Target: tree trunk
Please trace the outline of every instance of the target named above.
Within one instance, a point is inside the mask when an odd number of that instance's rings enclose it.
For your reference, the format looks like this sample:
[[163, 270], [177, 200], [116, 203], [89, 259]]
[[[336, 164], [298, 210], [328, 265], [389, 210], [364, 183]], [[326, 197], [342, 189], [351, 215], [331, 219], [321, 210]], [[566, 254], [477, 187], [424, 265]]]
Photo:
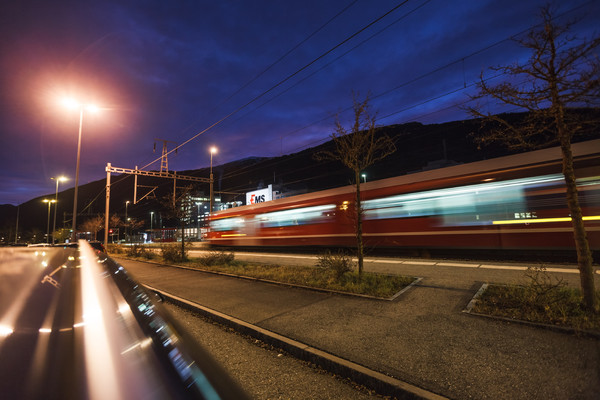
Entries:
[[583, 217], [578, 197], [571, 145], [571, 135], [565, 123], [564, 106], [560, 98], [557, 84], [558, 78], [554, 67], [556, 55], [555, 42], [551, 40], [551, 60], [549, 63], [549, 81], [552, 105], [551, 108], [553, 113], [562, 153], [562, 170], [566, 186], [567, 204], [571, 215], [580, 276], [580, 283], [583, 295], [584, 304], [587, 309], [595, 311], [597, 306], [594, 279], [592, 265], [592, 257], [583, 221]]
[[355, 171], [356, 187], [356, 197], [355, 201], [356, 219], [356, 229], [357, 249], [358, 269], [359, 277], [361, 277], [363, 272], [364, 258], [363, 238], [362, 231], [362, 209], [360, 187], [360, 171]]
[[583, 294], [585, 306], [591, 310], [595, 310], [597, 305], [592, 264], [593, 261], [584, 225], [582, 213], [578, 198], [578, 194], [576, 186], [576, 179], [574, 171], [570, 140], [565, 137], [561, 137], [561, 146], [563, 158], [563, 174], [565, 179], [567, 196], [567, 203], [571, 216], [574, 232], [574, 237], [576, 248], [579, 272], [580, 272], [580, 282]]

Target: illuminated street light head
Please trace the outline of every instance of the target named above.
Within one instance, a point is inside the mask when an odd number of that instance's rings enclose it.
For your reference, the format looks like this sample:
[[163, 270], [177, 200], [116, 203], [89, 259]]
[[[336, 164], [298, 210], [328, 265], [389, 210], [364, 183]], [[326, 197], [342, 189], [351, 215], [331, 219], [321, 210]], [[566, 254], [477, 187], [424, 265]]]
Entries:
[[94, 104], [84, 104], [80, 102], [74, 98], [63, 98], [62, 103], [66, 108], [73, 109], [78, 109], [82, 108], [89, 112], [96, 113], [100, 111], [100, 107]]
[[100, 109], [97, 105], [91, 104], [87, 104], [86, 106], [85, 104], [85, 109], [90, 112], [95, 113], [99, 112], [100, 110]]
[[210, 153], [213, 154], [217, 153], [217, 148], [214, 146], [213, 145], [210, 149]]
[[71, 109], [75, 109], [80, 107], [80, 103], [76, 100], [73, 98], [63, 98], [62, 100], [62, 104], [67, 108]]

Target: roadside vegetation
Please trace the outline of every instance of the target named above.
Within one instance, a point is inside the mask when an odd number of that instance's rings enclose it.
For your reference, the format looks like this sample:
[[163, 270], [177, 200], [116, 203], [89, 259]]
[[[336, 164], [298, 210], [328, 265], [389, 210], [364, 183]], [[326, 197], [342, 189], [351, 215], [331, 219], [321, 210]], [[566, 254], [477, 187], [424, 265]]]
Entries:
[[[471, 311], [478, 313], [532, 322], [573, 328], [579, 331], [592, 331], [600, 334], [600, 313], [586, 309], [581, 289], [568, 287], [562, 279], [553, 278], [542, 265], [538, 267], [531, 267], [526, 271], [527, 285], [491, 285], [484, 291]], [[600, 300], [600, 291], [596, 291], [596, 295]]]
[[108, 252], [136, 259], [161, 261], [202, 270], [260, 279], [282, 283], [371, 296], [381, 298], [389, 298], [415, 281], [415, 277], [395, 276], [363, 272], [361, 276], [358, 272], [356, 266], [351, 257], [343, 253], [326, 253], [320, 257], [314, 267], [287, 266], [237, 261], [232, 253], [217, 251], [208, 252], [200, 257], [186, 257], [185, 261], [178, 257], [170, 256], [181, 254], [174, 250], [170, 250], [168, 246], [162, 247], [160, 251], [154, 252], [144, 246], [131, 246], [125, 250], [116, 246], [109, 246]]

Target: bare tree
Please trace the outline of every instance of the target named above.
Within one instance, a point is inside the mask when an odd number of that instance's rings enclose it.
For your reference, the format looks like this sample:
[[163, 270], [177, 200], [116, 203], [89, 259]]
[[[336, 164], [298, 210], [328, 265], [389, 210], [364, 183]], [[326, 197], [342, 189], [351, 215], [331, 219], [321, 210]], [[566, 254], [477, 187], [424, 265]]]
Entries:
[[357, 246], [358, 269], [359, 275], [362, 275], [364, 262], [364, 252], [362, 224], [363, 216], [363, 210], [361, 202], [360, 179], [361, 172], [368, 167], [396, 151], [395, 143], [386, 135], [376, 135], [376, 114], [372, 112], [369, 103], [369, 94], [362, 101], [358, 99], [358, 94], [353, 93], [353, 123], [348, 129], [343, 126], [338, 116], [335, 123], [335, 131], [331, 134], [335, 147], [334, 151], [321, 151], [314, 155], [318, 160], [335, 160], [340, 161], [354, 172], [355, 198], [354, 206], [355, 214], [355, 227]]
[[[124, 223], [122, 219], [116, 214], [112, 214], [109, 219], [109, 227], [118, 229], [124, 226]], [[117, 242], [119, 239], [119, 233], [117, 236]], [[114, 243], [114, 235], [112, 239]]]
[[505, 104], [526, 109], [529, 113], [525, 120], [515, 125], [500, 116], [485, 114], [477, 107], [469, 109], [472, 114], [483, 119], [484, 124], [492, 125], [493, 129], [477, 138], [480, 144], [490, 141], [501, 142], [514, 149], [531, 149], [558, 143], [562, 151], [562, 170], [566, 184], [566, 200], [571, 215], [577, 254], [581, 285], [585, 306], [593, 311], [597, 309], [592, 266], [592, 257], [587, 238], [578, 197], [571, 145], [573, 135], [594, 122], [581, 117], [582, 113], [570, 112], [569, 108], [587, 106], [598, 102], [600, 91], [599, 71], [600, 67], [595, 49], [600, 45], [600, 36], [589, 40], [580, 40], [568, 34], [572, 23], [558, 26], [553, 19], [550, 5], [542, 9], [543, 28], [533, 28], [524, 39], [517, 42], [532, 53], [527, 62], [497, 67], [491, 70], [507, 75], [509, 80], [495, 86], [488, 86], [482, 75], [479, 85], [480, 92], [475, 98], [491, 97]]
[[127, 237], [128, 237], [133, 234], [134, 231], [140, 228], [144, 225], [144, 221], [141, 221], [134, 218], [129, 217], [123, 224], [126, 229], [126, 233]]
[[53, 232], [53, 237], [60, 242], [58, 243], [63, 242], [71, 236], [71, 233], [69, 229], [61, 228]]
[[81, 224], [79, 229], [83, 231], [93, 232], [94, 234], [94, 240], [97, 240], [97, 232], [101, 230], [103, 228], [104, 224], [104, 217], [102, 216], [97, 216], [92, 218], [88, 219]]
[[186, 260], [185, 245], [185, 223], [191, 216], [191, 208], [186, 206], [187, 200], [193, 188], [192, 185], [181, 188], [177, 195], [167, 195], [160, 201], [169, 216], [179, 221], [181, 230], [181, 260]]

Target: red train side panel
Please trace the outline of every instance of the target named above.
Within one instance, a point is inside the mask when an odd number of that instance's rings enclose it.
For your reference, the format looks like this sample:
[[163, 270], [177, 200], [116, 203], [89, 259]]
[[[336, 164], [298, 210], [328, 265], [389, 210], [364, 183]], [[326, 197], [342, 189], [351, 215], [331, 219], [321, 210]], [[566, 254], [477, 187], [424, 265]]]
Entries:
[[[361, 185], [365, 244], [370, 247], [516, 249], [574, 249], [572, 229], [565, 198], [564, 180], [561, 174], [560, 149], [553, 148], [528, 153], [370, 182]], [[353, 246], [355, 242], [353, 199], [355, 187], [347, 186], [213, 213], [208, 239], [212, 245], [238, 246]], [[600, 139], [573, 145], [580, 198], [590, 245], [593, 250], [600, 250]]]

